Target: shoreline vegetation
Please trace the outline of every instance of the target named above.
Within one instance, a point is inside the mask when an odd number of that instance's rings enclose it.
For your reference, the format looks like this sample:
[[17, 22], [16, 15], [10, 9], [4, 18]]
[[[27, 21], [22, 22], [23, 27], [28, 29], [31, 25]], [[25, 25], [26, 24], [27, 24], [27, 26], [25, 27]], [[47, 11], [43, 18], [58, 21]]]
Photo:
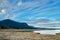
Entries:
[[[35, 32], [29, 31], [21, 31], [21, 29], [0, 29], [0, 40], [60, 40], [60, 33], [58, 33], [55, 35], [43, 34], [33, 33]], [[25, 30], [25, 29], [24, 28], [24, 30]]]

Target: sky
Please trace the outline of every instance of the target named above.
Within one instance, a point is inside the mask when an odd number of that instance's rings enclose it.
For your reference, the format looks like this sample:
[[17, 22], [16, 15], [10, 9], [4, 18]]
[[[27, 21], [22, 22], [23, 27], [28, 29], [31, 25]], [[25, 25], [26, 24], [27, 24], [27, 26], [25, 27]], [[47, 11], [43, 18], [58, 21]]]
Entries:
[[60, 0], [0, 0], [0, 20], [9, 19], [14, 20], [18, 22], [25, 22], [29, 24], [33, 24], [33, 25], [41, 23], [54, 22], [60, 22]]

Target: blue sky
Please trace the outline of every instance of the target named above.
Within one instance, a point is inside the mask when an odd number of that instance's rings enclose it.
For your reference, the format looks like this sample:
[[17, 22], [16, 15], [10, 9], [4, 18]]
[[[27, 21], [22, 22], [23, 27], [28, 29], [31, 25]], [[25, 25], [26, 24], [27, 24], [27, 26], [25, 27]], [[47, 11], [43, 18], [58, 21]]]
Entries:
[[37, 20], [38, 21], [39, 20], [43, 20], [43, 22], [47, 20], [52, 21], [60, 21], [60, 0], [7, 0], [3, 1], [5, 0], [0, 0], [0, 6], [1, 4], [0, 9], [0, 20], [9, 19], [10, 19], [20, 22], [29, 22], [27, 23], [31, 22], [35, 22]]

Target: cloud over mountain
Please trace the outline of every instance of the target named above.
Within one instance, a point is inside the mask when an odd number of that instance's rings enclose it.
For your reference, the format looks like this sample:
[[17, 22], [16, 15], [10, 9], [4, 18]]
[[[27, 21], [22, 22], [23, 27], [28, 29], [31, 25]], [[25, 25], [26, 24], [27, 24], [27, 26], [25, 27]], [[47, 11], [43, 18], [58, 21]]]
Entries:
[[[0, 0], [0, 15], [3, 14], [3, 16], [0, 16], [1, 18], [0, 19], [4, 19], [10, 17], [10, 19], [13, 19], [17, 21], [20, 22], [20, 21], [27, 21], [27, 23], [29, 23], [29, 24], [46, 23], [46, 22], [50, 22], [50, 20], [52, 20], [51, 18], [53, 17], [53, 19], [56, 19], [57, 17], [60, 17], [60, 0]], [[46, 19], [42, 19], [41, 17], [46, 17]], [[28, 20], [32, 20], [28, 22]], [[12, 17], [11, 15], [13, 15]], [[39, 19], [37, 19], [38, 17]], [[54, 22], [55, 20], [53, 20]], [[6, 10], [5, 10], [6, 9]], [[50, 19], [50, 20], [49, 19]], [[34, 20], [34, 21], [33, 20]], [[33, 21], [33, 22], [32, 22]]]

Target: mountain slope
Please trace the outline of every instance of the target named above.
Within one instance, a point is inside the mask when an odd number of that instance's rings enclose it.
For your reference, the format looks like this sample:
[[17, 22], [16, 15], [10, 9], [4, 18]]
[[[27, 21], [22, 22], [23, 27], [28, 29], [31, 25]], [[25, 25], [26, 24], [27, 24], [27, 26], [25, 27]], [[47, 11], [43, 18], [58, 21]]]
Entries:
[[8, 19], [0, 21], [0, 26], [2, 27], [9, 28], [20, 29], [36, 29], [32, 26], [30, 26], [25, 23], [21, 23]]

